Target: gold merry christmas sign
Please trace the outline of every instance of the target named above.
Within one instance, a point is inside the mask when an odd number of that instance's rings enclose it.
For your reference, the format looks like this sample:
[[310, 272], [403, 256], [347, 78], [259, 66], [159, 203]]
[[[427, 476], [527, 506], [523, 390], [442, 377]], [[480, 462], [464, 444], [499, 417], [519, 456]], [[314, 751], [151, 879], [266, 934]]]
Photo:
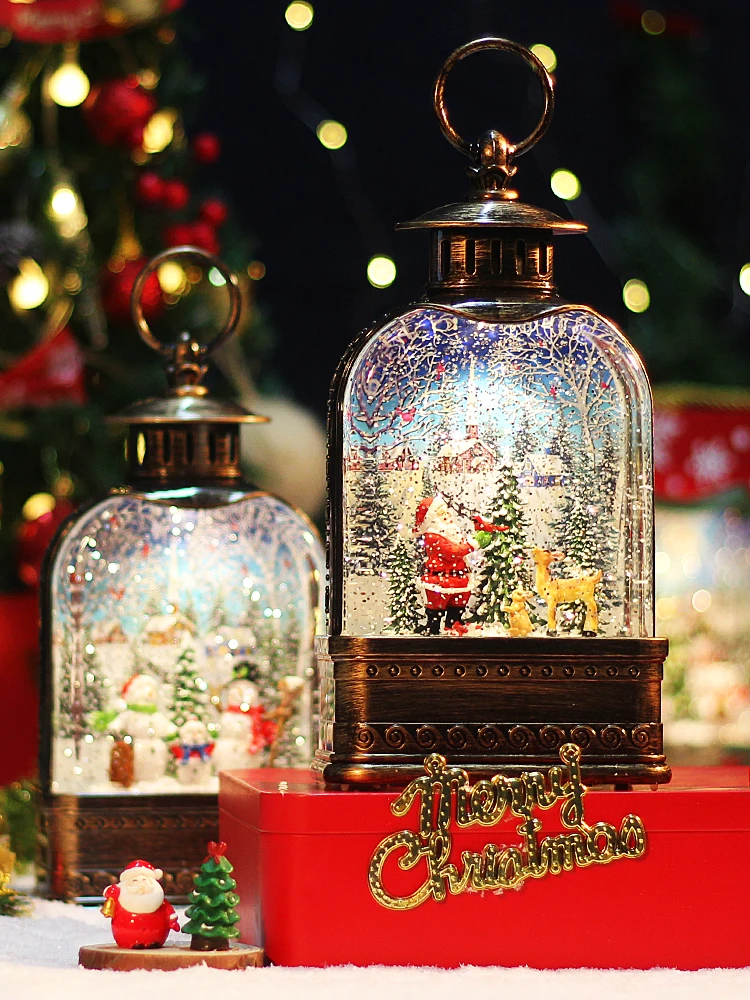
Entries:
[[[552, 766], [546, 775], [532, 770], [515, 777], [496, 776], [470, 784], [466, 770], [448, 764], [440, 754], [431, 754], [424, 760], [425, 775], [413, 780], [390, 806], [395, 816], [405, 816], [416, 801], [419, 805], [418, 831], [404, 830], [389, 835], [378, 846], [371, 859], [368, 872], [370, 890], [378, 903], [390, 909], [409, 910], [432, 898], [439, 901], [465, 891], [489, 890], [494, 891], [520, 887], [526, 880], [620, 859], [642, 857], [646, 848], [646, 832], [641, 818], [628, 813], [618, 828], [606, 822], [586, 823], [584, 807], [585, 788], [581, 779], [579, 746], [569, 743], [562, 746], [559, 755], [565, 767]], [[451, 820], [459, 828], [496, 825], [507, 812], [521, 820], [517, 828], [522, 840], [520, 847], [487, 844], [481, 852], [462, 851], [459, 864], [450, 860], [452, 847]], [[422, 864], [425, 878], [418, 889], [405, 897], [391, 894], [383, 883], [383, 869], [388, 859], [397, 853], [400, 869], [411, 870]], [[535, 815], [536, 809], [547, 810], [559, 802], [564, 833], [538, 838], [543, 825]]]

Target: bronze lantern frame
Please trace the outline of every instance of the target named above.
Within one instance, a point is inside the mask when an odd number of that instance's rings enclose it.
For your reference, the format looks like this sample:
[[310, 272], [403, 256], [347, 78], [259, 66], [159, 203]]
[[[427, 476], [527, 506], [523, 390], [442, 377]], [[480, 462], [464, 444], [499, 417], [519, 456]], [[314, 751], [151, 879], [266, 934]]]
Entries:
[[[329, 405], [328, 508], [329, 631], [317, 646], [321, 707], [319, 745], [312, 767], [320, 780], [333, 785], [404, 784], [422, 773], [424, 755], [436, 751], [477, 778], [499, 772], [511, 775], [554, 764], [563, 743], [575, 743], [582, 749], [582, 771], [588, 782], [626, 787], [633, 783], [661, 784], [672, 777], [664, 755], [661, 710], [662, 665], [669, 645], [664, 638], [441, 638], [355, 637], [342, 635], [344, 550], [343, 407], [347, 382], [361, 351], [384, 322], [364, 331], [350, 346], [333, 378]], [[549, 124], [554, 102], [553, 83], [542, 63], [527, 49], [503, 39], [485, 37], [454, 51], [436, 80], [435, 105], [442, 130], [452, 144], [472, 157], [472, 189], [466, 201], [445, 206], [397, 228], [427, 229], [430, 234], [429, 281], [420, 307], [434, 305], [470, 318], [494, 322], [520, 322], [546, 316], [569, 306], [558, 294], [553, 281], [553, 236], [584, 232], [586, 226], [520, 202], [507, 184], [516, 171], [514, 160], [540, 138]], [[535, 72], [546, 97], [543, 114], [532, 135], [515, 147], [493, 130], [471, 146], [456, 133], [448, 119], [444, 98], [445, 80], [451, 68], [467, 55], [490, 47], [520, 55]]]

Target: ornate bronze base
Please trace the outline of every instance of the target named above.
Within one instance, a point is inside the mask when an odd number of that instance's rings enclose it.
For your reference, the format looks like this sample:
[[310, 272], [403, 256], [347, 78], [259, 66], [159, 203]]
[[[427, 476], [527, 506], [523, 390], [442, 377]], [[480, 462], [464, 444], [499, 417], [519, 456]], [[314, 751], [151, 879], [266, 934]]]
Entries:
[[662, 667], [669, 645], [665, 638], [613, 639], [545, 638], [536, 639], [358, 638], [336, 636], [318, 640], [321, 712], [319, 749], [311, 767], [326, 784], [404, 784], [423, 773], [423, 758], [436, 751], [477, 777], [499, 772], [510, 774], [557, 763], [559, 746], [570, 741], [581, 747], [583, 778], [590, 784], [664, 783], [672, 776], [664, 756], [660, 706]]
[[50, 795], [42, 809], [42, 830], [38, 876], [46, 897], [68, 902], [93, 903], [100, 900], [107, 885], [117, 882], [120, 873], [131, 860], [143, 858], [163, 870], [165, 895], [171, 902], [183, 903], [193, 887], [193, 875], [201, 866], [209, 840], [218, 840], [218, 808], [217, 795], [124, 796], [98, 796]]

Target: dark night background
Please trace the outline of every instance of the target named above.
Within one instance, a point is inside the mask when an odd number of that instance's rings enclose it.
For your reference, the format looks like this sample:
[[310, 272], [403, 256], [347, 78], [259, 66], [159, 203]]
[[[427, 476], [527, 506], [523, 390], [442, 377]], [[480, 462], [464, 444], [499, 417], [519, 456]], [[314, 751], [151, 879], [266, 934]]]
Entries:
[[[206, 77], [206, 94], [199, 124], [221, 136], [225, 151], [214, 179], [225, 189], [243, 226], [258, 238], [257, 253], [269, 269], [257, 291], [275, 333], [274, 371], [296, 397], [322, 415], [332, 372], [349, 339], [383, 313], [420, 295], [426, 275], [426, 237], [417, 233], [394, 234], [394, 224], [464, 195], [466, 159], [442, 138], [431, 106], [433, 80], [443, 60], [456, 46], [483, 34], [498, 34], [528, 45], [543, 41], [557, 52], [557, 106], [552, 128], [535, 150], [521, 159], [516, 180], [522, 199], [592, 223], [592, 237], [566, 238], [557, 244], [557, 283], [567, 300], [586, 302], [618, 321], [642, 350], [655, 381], [739, 381], [746, 373], [750, 301], [737, 286], [738, 268], [750, 258], [747, 194], [750, 81], [745, 71], [750, 43], [750, 5], [741, 1], [664, 3], [667, 30], [659, 36], [647, 36], [638, 23], [644, 4], [581, 0], [574, 4], [543, 0], [526, 6], [494, 0], [359, 3], [319, 0], [310, 30], [294, 33], [284, 21], [285, 1], [188, 0], [182, 38], [197, 71]], [[459, 130], [470, 139], [492, 126], [519, 140], [538, 117], [538, 83], [521, 63], [491, 52], [465, 60], [449, 81], [448, 104]], [[651, 289], [652, 307], [640, 320], [624, 309], [620, 289], [628, 277], [643, 277]], [[701, 315], [702, 342], [682, 349], [679, 308], [659, 310], [660, 285], [693, 316]], [[366, 280], [366, 263], [376, 251], [392, 255], [399, 269], [395, 284], [384, 290], [372, 288]], [[574, 170], [585, 192], [576, 202], [561, 202], [550, 192], [549, 175], [558, 166]], [[343, 122], [350, 138], [341, 151], [330, 153], [316, 139], [315, 124], [323, 117]], [[663, 281], [651, 223], [655, 217], [670, 248]]]

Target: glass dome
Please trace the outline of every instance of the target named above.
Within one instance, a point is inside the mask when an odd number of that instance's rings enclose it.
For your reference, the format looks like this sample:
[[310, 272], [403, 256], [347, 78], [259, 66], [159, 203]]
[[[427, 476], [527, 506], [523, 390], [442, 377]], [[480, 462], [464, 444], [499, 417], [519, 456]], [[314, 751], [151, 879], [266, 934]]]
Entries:
[[[152, 494], [119, 493], [100, 501], [72, 523], [60, 543], [50, 567], [51, 701], [50, 791], [59, 794], [157, 794], [218, 792], [218, 769], [264, 765], [273, 744], [275, 761], [282, 766], [300, 765], [310, 760], [311, 690], [313, 638], [320, 624], [318, 595], [323, 568], [321, 547], [306, 519], [277, 498], [260, 492], [226, 494], [223, 505], [197, 505], [197, 490], [186, 489]], [[292, 718], [280, 732], [274, 717], [292, 677], [300, 680]], [[232, 690], [240, 681], [245, 692], [239, 705], [232, 704]]]
[[378, 330], [350, 363], [341, 410], [343, 463], [342, 518], [342, 636], [410, 636], [445, 634], [474, 637], [559, 636], [645, 637], [653, 635], [651, 410], [648, 381], [638, 357], [618, 329], [586, 306], [563, 306], [523, 322], [492, 322], [446, 306], [416, 306]]

